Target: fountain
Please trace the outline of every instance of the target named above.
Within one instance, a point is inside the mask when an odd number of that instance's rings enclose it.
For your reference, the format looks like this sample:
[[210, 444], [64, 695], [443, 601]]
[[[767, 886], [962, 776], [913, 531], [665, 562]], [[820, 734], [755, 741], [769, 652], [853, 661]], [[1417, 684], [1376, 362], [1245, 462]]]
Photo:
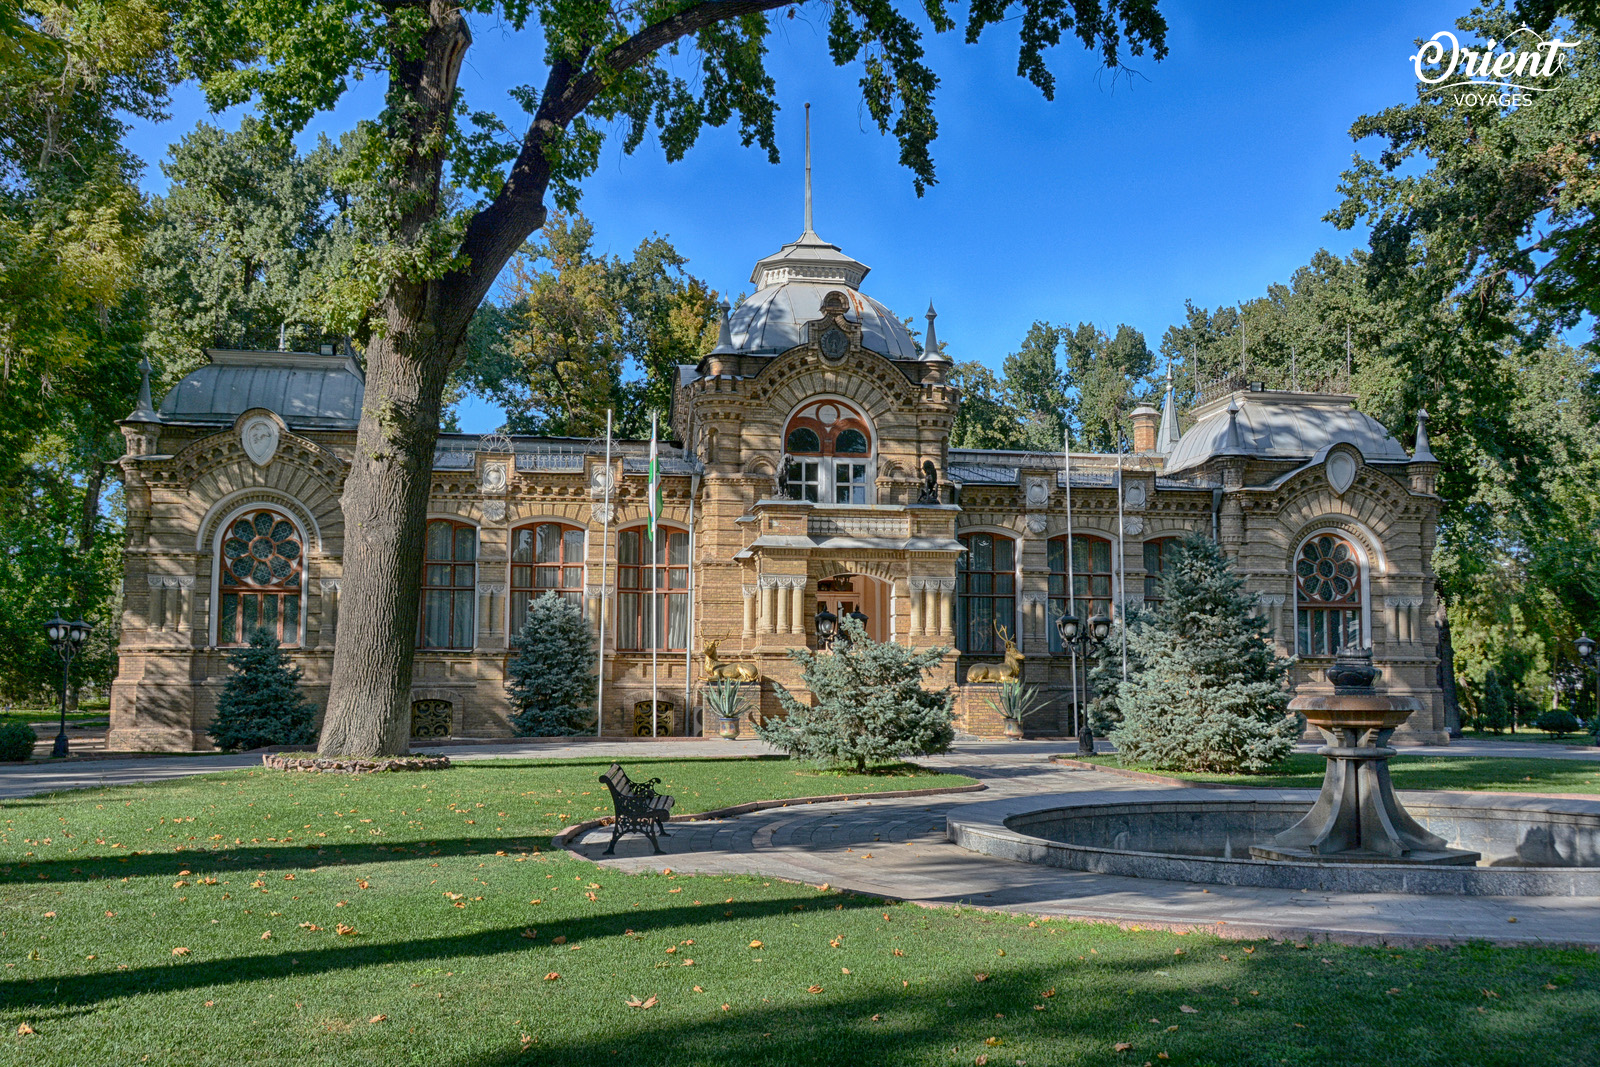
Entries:
[[1311, 810], [1296, 824], [1276, 834], [1269, 844], [1251, 846], [1250, 855], [1262, 860], [1307, 860], [1326, 863], [1396, 863], [1474, 865], [1481, 859], [1481, 853], [1448, 847], [1444, 839], [1426, 830], [1408, 813], [1395, 795], [1387, 762], [1397, 751], [1386, 744], [1394, 732], [1419, 706], [1414, 698], [1379, 694], [1372, 684], [1380, 672], [1371, 665], [1372, 651], [1368, 648], [1343, 651], [1324, 674], [1334, 687], [1333, 695], [1302, 695], [1291, 700], [1290, 709], [1301, 713], [1325, 738], [1327, 745], [1318, 751], [1327, 761], [1321, 792]]

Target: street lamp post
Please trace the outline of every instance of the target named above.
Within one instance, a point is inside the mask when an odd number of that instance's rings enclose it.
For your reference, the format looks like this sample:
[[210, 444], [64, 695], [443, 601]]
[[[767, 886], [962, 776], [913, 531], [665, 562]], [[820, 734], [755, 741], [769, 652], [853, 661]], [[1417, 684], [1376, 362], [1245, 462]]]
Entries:
[[1078, 674], [1077, 665], [1079, 656], [1083, 655], [1085, 689], [1087, 688], [1088, 674], [1087, 655], [1093, 646], [1105, 641], [1109, 634], [1111, 621], [1107, 615], [1099, 614], [1090, 617], [1086, 627], [1071, 611], [1058, 618], [1056, 625], [1063, 647], [1069, 654], [1074, 711], [1078, 721], [1077, 737], [1080, 755], [1091, 755], [1095, 752], [1092, 728], [1079, 700]]
[[1575, 642], [1580, 664], [1592, 666], [1595, 671], [1595, 710], [1591, 718], [1591, 732], [1600, 732], [1600, 656], [1596, 650], [1596, 642], [1584, 633]]
[[81, 619], [69, 623], [58, 614], [46, 623], [45, 628], [48, 639], [63, 663], [63, 670], [60, 694], [60, 728], [53, 745], [52, 758], [66, 757], [69, 753], [69, 747], [65, 719], [70, 679], [70, 664], [81, 649], [92, 627]]

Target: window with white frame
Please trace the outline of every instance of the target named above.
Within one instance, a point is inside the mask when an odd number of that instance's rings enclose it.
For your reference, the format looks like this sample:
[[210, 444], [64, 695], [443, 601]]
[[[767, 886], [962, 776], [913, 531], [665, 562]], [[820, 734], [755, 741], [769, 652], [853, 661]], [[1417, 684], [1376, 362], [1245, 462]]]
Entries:
[[788, 495], [791, 499], [834, 504], [866, 504], [872, 502], [872, 447], [871, 430], [865, 418], [848, 404], [832, 400], [819, 400], [805, 405], [791, 418], [785, 430], [784, 447], [789, 459], [787, 474]]

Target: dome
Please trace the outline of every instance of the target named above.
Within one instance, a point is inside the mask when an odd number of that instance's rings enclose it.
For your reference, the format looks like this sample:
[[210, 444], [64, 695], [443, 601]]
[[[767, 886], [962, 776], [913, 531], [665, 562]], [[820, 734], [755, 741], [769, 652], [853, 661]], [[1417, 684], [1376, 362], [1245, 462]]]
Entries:
[[756, 354], [777, 354], [807, 341], [806, 324], [821, 317], [821, 305], [828, 292], [841, 291], [849, 303], [846, 319], [861, 326], [863, 347], [895, 360], [921, 359], [909, 330], [887, 307], [860, 292], [858, 286], [870, 269], [808, 229], [796, 240], [757, 263], [750, 280], [759, 288], [733, 310], [728, 321], [731, 351]]
[[163, 399], [158, 412], [163, 421], [230, 423], [246, 410], [260, 407], [274, 412], [291, 426], [318, 429], [354, 429], [359, 422], [364, 390], [364, 377], [353, 357], [296, 352], [207, 350], [212, 362], [186, 375]]
[[[1197, 466], [1218, 455], [1242, 455], [1266, 459], [1310, 459], [1332, 444], [1347, 443], [1356, 447], [1367, 462], [1409, 462], [1410, 456], [1377, 420], [1353, 407], [1352, 396], [1279, 392], [1243, 392], [1221, 397], [1195, 409], [1196, 423], [1183, 434], [1166, 461], [1165, 474]], [[1229, 405], [1238, 403], [1238, 441], [1229, 441]]]

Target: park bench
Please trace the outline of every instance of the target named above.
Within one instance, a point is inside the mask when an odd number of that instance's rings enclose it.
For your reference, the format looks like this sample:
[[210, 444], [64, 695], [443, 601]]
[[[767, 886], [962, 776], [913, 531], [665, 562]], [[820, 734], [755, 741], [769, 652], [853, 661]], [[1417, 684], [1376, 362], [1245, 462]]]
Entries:
[[614, 805], [613, 834], [605, 854], [614, 854], [615, 843], [624, 833], [643, 833], [650, 841], [655, 852], [661, 853], [656, 836], [669, 836], [663, 827], [675, 802], [674, 797], [657, 793], [654, 787], [662, 779], [653, 778], [643, 782], [633, 782], [620, 766], [614, 763], [598, 780], [608, 786]]

